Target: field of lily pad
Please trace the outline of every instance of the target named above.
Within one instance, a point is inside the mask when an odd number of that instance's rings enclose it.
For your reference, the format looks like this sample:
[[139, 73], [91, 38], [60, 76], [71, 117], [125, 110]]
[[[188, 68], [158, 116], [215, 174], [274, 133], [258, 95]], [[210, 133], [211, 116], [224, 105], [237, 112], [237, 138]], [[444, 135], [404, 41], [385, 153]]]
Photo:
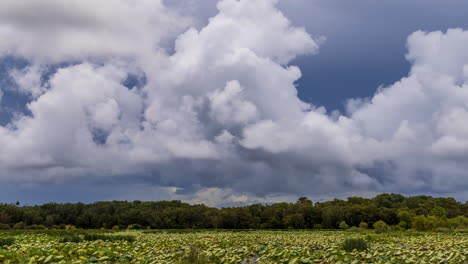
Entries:
[[[62, 232], [46, 230], [42, 231], [8, 231], [0, 233], [0, 263], [354, 263], [468, 263], [468, 233], [411, 233], [407, 232], [376, 235], [368, 232], [330, 231], [208, 231], [188, 232], [158, 231], [121, 231], [117, 232], [87, 231], [82, 230]], [[369, 248], [357, 250], [344, 250], [343, 243], [348, 238], [364, 239]]]

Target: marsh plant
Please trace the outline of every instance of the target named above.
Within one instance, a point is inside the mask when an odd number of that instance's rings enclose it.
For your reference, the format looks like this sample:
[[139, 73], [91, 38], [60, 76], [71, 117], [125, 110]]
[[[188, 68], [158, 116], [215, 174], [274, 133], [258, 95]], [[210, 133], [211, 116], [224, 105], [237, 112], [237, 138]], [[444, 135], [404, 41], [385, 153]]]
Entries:
[[359, 251], [364, 251], [368, 249], [369, 249], [370, 246], [368, 241], [362, 238], [351, 238], [347, 239], [342, 243], [341, 248], [346, 251], [349, 252], [356, 250]]
[[202, 255], [200, 249], [194, 246], [190, 246], [182, 258], [178, 263], [181, 264], [202, 264], [209, 263], [208, 258]]
[[14, 239], [16, 238], [11, 237], [8, 237], [4, 238], [0, 238], [0, 247], [10, 246], [10, 245], [14, 244], [16, 240]]

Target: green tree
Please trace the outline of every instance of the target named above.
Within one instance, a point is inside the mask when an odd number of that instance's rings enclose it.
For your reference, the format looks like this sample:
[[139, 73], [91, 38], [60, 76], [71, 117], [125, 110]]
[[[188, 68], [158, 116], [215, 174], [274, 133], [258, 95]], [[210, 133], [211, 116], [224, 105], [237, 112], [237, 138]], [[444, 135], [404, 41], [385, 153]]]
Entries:
[[468, 218], [464, 216], [460, 216], [450, 219], [447, 220], [448, 226], [452, 228], [468, 228]]
[[296, 214], [289, 215], [284, 217], [284, 225], [288, 228], [300, 229], [305, 228], [305, 223], [303, 215], [301, 214], [296, 213]]
[[422, 215], [421, 215], [413, 218], [411, 227], [419, 231], [424, 231], [428, 230], [428, 222], [426, 217]]
[[438, 217], [442, 219], [446, 219], [447, 217], [447, 213], [445, 209], [440, 206], [436, 206], [430, 211], [430, 215]]
[[296, 203], [299, 204], [307, 204], [311, 205], [313, 204], [311, 200], [306, 197], [300, 197]]
[[398, 225], [400, 227], [403, 229], [407, 229], [410, 225], [405, 221], [400, 221]]
[[409, 224], [414, 216], [415, 215], [409, 212], [410, 211], [402, 210], [404, 211], [399, 211], [397, 215], [398, 219], [401, 221], [403, 221]]
[[413, 220], [412, 227], [419, 231], [424, 231], [433, 230], [438, 227], [443, 227], [445, 224], [443, 220], [435, 216], [431, 216], [425, 217], [427, 216], [416, 216]]

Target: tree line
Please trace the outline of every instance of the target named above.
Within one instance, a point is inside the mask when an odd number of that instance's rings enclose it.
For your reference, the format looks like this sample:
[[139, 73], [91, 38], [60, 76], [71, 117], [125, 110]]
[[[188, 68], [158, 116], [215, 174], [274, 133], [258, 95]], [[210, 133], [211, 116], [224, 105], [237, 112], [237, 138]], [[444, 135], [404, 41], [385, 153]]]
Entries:
[[383, 229], [393, 227], [403, 229], [414, 228], [420, 230], [434, 229], [438, 227], [453, 228], [468, 228], [468, 202], [462, 203], [452, 198], [436, 198], [428, 196], [418, 196], [408, 197], [398, 194], [380, 194], [373, 198], [350, 197], [345, 200], [336, 199], [331, 201], [314, 203], [305, 196], [292, 203], [256, 204], [246, 206], [223, 208], [215, 208], [206, 206], [202, 204], [192, 205], [179, 201], [167, 201], [149, 202], [135, 201], [131, 202], [123, 201], [96, 202], [91, 204], [77, 203], [50, 203], [32, 206], [22, 206], [18, 204], [0, 204], [0, 229], [47, 228], [58, 228], [73, 227], [87, 229], [111, 228], [116, 229], [130, 228], [173, 229], [311, 229], [331, 229], [355, 227], [366, 228], [373, 228], [374, 223], [379, 228], [383, 225]]

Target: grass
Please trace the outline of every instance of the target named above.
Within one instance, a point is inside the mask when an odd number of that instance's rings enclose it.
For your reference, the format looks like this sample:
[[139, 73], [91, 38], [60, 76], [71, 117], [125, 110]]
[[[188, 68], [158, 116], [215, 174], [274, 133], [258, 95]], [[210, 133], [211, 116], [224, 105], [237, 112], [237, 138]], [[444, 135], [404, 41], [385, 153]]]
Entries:
[[346, 251], [349, 252], [353, 251], [354, 250], [363, 251], [368, 249], [369, 247], [369, 242], [362, 238], [349, 238], [351, 239], [347, 239], [342, 243], [341, 248]]

